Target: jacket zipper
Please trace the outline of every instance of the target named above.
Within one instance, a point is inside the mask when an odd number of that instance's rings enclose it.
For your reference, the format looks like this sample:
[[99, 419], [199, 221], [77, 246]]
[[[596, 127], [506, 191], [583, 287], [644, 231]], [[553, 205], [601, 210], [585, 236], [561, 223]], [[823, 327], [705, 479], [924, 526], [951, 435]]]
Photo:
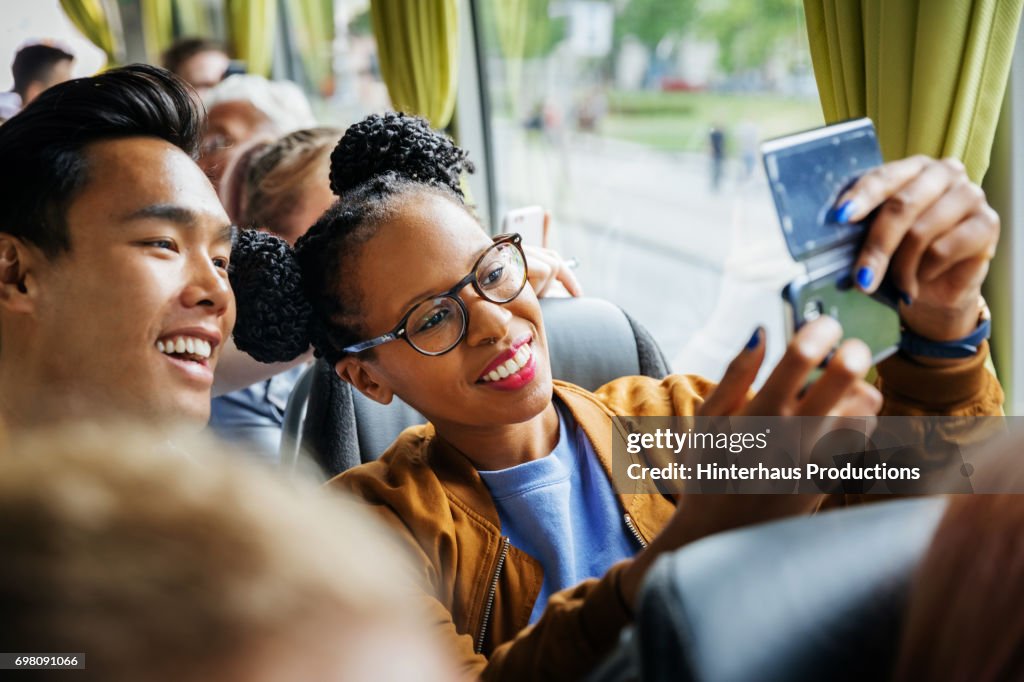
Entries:
[[481, 628], [477, 640], [475, 649], [475, 653], [481, 653], [485, 637], [488, 627], [500, 575], [509, 550], [510, 542], [508, 537], [503, 537], [501, 550], [492, 580], [484, 611]]
[[641, 535], [635, 525], [631, 517], [628, 513], [624, 513], [624, 519], [625, 523], [642, 548], [646, 548], [648, 544]]

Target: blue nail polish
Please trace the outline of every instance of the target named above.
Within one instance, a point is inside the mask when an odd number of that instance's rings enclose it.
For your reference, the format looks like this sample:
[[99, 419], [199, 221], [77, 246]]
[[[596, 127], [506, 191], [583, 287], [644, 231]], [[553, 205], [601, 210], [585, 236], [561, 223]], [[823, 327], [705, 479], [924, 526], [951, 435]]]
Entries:
[[874, 279], [874, 274], [872, 268], [863, 265], [857, 272], [856, 276], [858, 285], [863, 289], [866, 289], [870, 287]]
[[746, 350], [750, 351], [756, 349], [760, 343], [761, 332], [761, 328], [756, 328], [746, 345]]
[[855, 210], [855, 206], [853, 200], [848, 200], [837, 206], [835, 213], [835, 220], [840, 224], [847, 224]]
[[906, 305], [911, 305], [912, 301], [911, 297], [905, 292], [904, 293], [901, 289], [900, 294], [900, 300]]

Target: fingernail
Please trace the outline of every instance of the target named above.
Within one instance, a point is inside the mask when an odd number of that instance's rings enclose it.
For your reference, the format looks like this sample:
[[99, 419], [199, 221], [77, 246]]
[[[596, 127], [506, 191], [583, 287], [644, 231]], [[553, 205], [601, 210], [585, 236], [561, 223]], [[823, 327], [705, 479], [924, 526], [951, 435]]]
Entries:
[[836, 208], [835, 215], [835, 220], [840, 224], [844, 224], [848, 223], [850, 218], [854, 212], [855, 208], [853, 200], [846, 200]]
[[863, 289], [869, 288], [873, 282], [874, 278], [873, 270], [867, 266], [862, 266], [857, 272], [856, 276], [858, 285]]
[[900, 296], [900, 300], [906, 305], [911, 305], [912, 301], [911, 297], [905, 292], [901, 291], [899, 292]]
[[759, 326], [753, 333], [746, 345], [746, 350], [750, 351], [755, 349], [759, 346], [761, 338], [761, 329]]

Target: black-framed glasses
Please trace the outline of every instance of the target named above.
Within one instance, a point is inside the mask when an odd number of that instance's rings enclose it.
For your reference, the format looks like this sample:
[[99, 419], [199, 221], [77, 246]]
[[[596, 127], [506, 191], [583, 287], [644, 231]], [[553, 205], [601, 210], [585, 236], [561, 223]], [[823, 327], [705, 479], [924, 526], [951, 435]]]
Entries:
[[469, 284], [483, 299], [497, 304], [505, 304], [515, 299], [523, 289], [527, 281], [527, 265], [519, 234], [505, 234], [494, 237], [494, 243], [478, 259], [471, 271], [448, 291], [428, 298], [414, 305], [391, 331], [383, 335], [343, 348], [344, 353], [357, 353], [402, 338], [417, 351], [427, 356], [436, 356], [449, 352], [459, 344], [467, 333], [469, 312], [459, 293]]

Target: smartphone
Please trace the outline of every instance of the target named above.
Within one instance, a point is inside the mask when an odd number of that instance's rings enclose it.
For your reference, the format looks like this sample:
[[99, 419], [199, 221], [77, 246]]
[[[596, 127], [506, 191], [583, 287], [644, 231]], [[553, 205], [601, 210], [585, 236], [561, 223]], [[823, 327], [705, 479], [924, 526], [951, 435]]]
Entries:
[[786, 285], [781, 294], [786, 306], [788, 331], [791, 336], [804, 324], [823, 314], [831, 315], [842, 324], [844, 338], [859, 338], [868, 345], [876, 363], [896, 351], [900, 338], [900, 325], [897, 310], [898, 293], [889, 278], [885, 278], [875, 295], [867, 296], [854, 285], [851, 272], [869, 228], [873, 215], [858, 223], [839, 224], [835, 219], [835, 202], [863, 173], [883, 163], [875, 128], [869, 119], [858, 119], [767, 141], [761, 147], [767, 176], [785, 240], [792, 256], [804, 266], [804, 274]]
[[512, 210], [506, 213], [502, 220], [501, 227], [501, 233], [517, 233], [521, 235], [524, 244], [542, 247], [546, 246], [546, 237], [544, 224], [545, 210], [540, 206], [531, 206]]
[[781, 295], [785, 301], [787, 334], [789, 339], [805, 324], [822, 315], [828, 315], [839, 321], [843, 329], [843, 339], [858, 338], [868, 345], [875, 364], [885, 359], [897, 349], [900, 339], [900, 321], [895, 308], [866, 295], [854, 286], [848, 267], [844, 267], [827, 275], [808, 275], [799, 277], [785, 286]]

